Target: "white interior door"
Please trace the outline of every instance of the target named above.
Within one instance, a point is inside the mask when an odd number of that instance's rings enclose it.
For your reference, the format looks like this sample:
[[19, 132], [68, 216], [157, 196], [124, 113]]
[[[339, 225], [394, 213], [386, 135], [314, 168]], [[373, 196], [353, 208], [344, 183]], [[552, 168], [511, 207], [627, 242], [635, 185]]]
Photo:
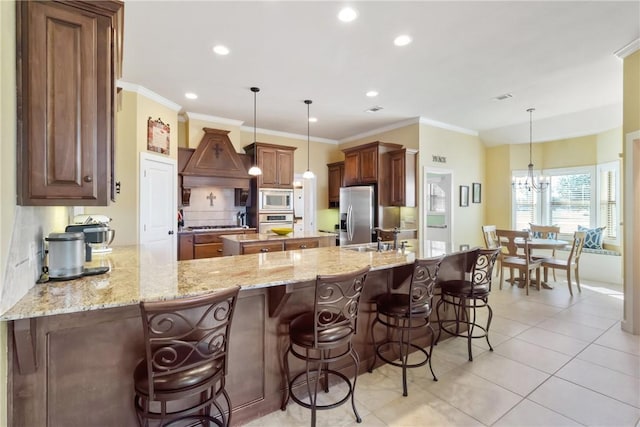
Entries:
[[423, 187], [425, 214], [423, 232], [423, 240], [444, 242], [447, 246], [451, 246], [453, 231], [453, 172], [449, 170], [433, 168], [425, 168], [423, 179]]
[[177, 188], [176, 161], [170, 158], [143, 152], [140, 156], [140, 234], [139, 243], [148, 249], [152, 249], [161, 260], [172, 261], [177, 260]]

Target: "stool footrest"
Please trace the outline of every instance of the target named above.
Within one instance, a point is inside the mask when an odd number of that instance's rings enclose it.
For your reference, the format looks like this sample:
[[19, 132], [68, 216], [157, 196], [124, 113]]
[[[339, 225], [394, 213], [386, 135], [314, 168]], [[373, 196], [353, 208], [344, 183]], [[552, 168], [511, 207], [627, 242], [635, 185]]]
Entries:
[[[429, 352], [423, 348], [417, 345], [410, 343], [404, 343], [400, 341], [387, 341], [376, 346], [376, 350], [377, 356], [385, 362], [393, 366], [399, 367], [414, 368], [423, 366], [427, 364], [431, 356]], [[404, 365], [400, 362], [397, 361], [398, 359], [391, 360], [385, 356], [382, 352], [382, 348], [385, 346], [389, 346], [394, 345], [401, 346], [399, 345], [409, 346], [423, 353], [424, 357], [424, 360], [414, 363], [408, 363]], [[400, 354], [399, 350], [396, 354]], [[406, 355], [407, 351], [404, 352]]]
[[[304, 401], [303, 398], [296, 396], [293, 385], [297, 379], [306, 374], [306, 372], [302, 372], [298, 374], [291, 380], [289, 385], [290, 391], [290, 396], [293, 401], [302, 406], [309, 409], [314, 408], [318, 410], [323, 410], [335, 408], [347, 402], [353, 393], [353, 388], [350, 380], [346, 375], [334, 370], [323, 370], [320, 377], [327, 375], [333, 375], [339, 377], [348, 386], [348, 390], [345, 396], [338, 401], [330, 404], [322, 405], [313, 405]], [[320, 378], [315, 379], [320, 382]], [[319, 384], [317, 387], [322, 388]]]

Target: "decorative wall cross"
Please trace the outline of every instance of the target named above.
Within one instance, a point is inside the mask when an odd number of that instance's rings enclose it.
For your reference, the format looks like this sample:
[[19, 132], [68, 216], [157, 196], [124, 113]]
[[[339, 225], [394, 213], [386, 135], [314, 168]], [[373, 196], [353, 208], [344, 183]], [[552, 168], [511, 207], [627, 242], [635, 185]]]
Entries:
[[212, 192], [206, 197], [210, 202], [210, 206], [213, 206], [213, 200], [217, 199], [216, 198], [216, 196], [214, 196]]
[[219, 158], [219, 154], [223, 151], [224, 151], [219, 145], [217, 142], [215, 145], [214, 151], [215, 151], [216, 158]]

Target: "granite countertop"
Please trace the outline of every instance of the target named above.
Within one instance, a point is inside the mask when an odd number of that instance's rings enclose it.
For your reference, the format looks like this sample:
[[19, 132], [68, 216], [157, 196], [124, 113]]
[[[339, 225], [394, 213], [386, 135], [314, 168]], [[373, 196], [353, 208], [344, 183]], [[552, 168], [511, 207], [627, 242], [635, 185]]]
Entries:
[[317, 274], [335, 274], [348, 272], [369, 265], [375, 270], [408, 264], [414, 262], [415, 254], [411, 252], [403, 253], [392, 251], [381, 253], [371, 252], [361, 253], [338, 247], [332, 247], [182, 261], [173, 261], [169, 255], [135, 246], [113, 247], [113, 252], [93, 256], [93, 261], [85, 266], [110, 266], [110, 272], [101, 275], [85, 277], [73, 280], [35, 284], [17, 304], [0, 316], [0, 320], [12, 320], [135, 305], [142, 300], [159, 300], [172, 299], [219, 290], [238, 285], [245, 289], [267, 287], [314, 280]]
[[327, 237], [335, 239], [336, 233], [317, 231], [319, 232], [301, 232], [295, 231], [286, 235], [278, 235], [274, 233], [262, 233], [240, 234], [223, 236], [220, 238], [237, 242], [254, 242], [265, 241], [284, 240], [308, 238], [323, 238]]

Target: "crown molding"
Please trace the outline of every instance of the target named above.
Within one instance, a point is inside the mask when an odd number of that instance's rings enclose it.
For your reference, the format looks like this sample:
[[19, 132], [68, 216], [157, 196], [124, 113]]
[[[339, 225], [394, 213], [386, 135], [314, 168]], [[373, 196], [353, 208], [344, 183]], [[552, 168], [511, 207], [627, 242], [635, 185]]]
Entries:
[[174, 102], [142, 86], [124, 81], [118, 80], [116, 84], [119, 88], [127, 91], [134, 92], [147, 98], [159, 103], [164, 106], [174, 111], [179, 111], [183, 108]]
[[186, 112], [185, 114], [188, 120], [189, 119], [199, 120], [217, 123], [227, 125], [236, 126], [240, 127], [244, 122], [240, 120], [231, 119], [214, 116], [197, 113], [191, 112]]
[[477, 136], [479, 135], [478, 131], [472, 130], [465, 128], [456, 126], [426, 118], [420, 116], [419, 120], [420, 124], [423, 124], [448, 130], [473, 136]]
[[613, 53], [618, 57], [618, 58], [623, 59], [639, 50], [640, 50], [640, 38], [638, 38]]
[[364, 138], [381, 133], [419, 123], [419, 117], [406, 120], [389, 125], [378, 128], [358, 134], [339, 140], [339, 144], [345, 143]]
[[[276, 136], [306, 141], [307, 135], [296, 134], [287, 132], [277, 131], [266, 129], [256, 128], [256, 132], [267, 135]], [[310, 141], [329, 144], [337, 145], [340, 143], [336, 140], [309, 136]], [[240, 130], [246, 132], [253, 132], [255, 128], [247, 126], [242, 126]]]

